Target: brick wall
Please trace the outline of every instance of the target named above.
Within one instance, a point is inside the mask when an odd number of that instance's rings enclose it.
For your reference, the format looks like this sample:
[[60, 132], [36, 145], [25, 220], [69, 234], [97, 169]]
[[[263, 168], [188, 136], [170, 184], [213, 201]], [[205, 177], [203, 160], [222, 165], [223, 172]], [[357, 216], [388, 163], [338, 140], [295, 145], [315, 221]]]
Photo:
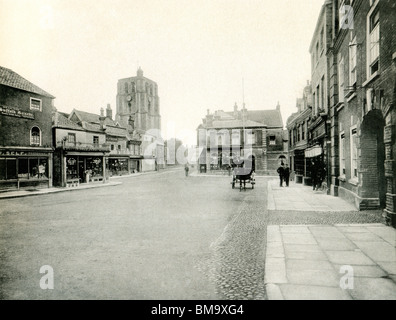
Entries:
[[[18, 109], [22, 111], [34, 113], [34, 120], [4, 115], [0, 115], [0, 146], [30, 146], [30, 131], [33, 126], [39, 127], [41, 131], [41, 146], [46, 147], [52, 147], [52, 98], [42, 96], [3, 85], [0, 85], [0, 105]], [[42, 103], [42, 111], [30, 110], [30, 98], [34, 98], [41, 99]]]

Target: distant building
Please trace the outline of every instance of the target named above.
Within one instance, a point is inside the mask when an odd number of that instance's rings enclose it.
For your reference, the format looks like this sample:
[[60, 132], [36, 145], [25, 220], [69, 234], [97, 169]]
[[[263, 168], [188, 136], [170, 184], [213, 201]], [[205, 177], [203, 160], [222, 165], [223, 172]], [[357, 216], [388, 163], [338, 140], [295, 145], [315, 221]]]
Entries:
[[280, 163], [287, 161], [287, 152], [285, 151], [283, 125], [279, 103], [275, 110], [253, 110], [249, 111], [244, 107], [238, 111], [238, 107], [235, 103], [234, 111], [226, 112], [222, 110], [218, 110], [213, 113], [208, 112], [202, 123], [197, 129], [197, 146], [202, 149], [198, 163], [201, 171], [225, 169], [228, 165], [232, 165], [241, 159], [251, 158], [254, 170], [258, 173], [265, 174], [276, 174], [276, 170]]
[[308, 81], [307, 85], [304, 89], [302, 98], [298, 98], [296, 102], [297, 112], [292, 114], [287, 120], [287, 124], [286, 125], [288, 132], [290, 170], [295, 172], [295, 181], [298, 183], [308, 183], [307, 179], [310, 179], [310, 162], [305, 156], [305, 152], [308, 147], [308, 128], [312, 115], [312, 88], [310, 82]]
[[130, 134], [140, 135], [141, 139], [141, 146], [143, 157], [141, 164], [141, 171], [153, 171], [165, 166], [165, 159], [164, 142], [161, 136], [161, 124], [160, 107], [158, 93], [158, 87], [155, 82], [143, 76], [143, 72], [140, 66], [137, 72], [137, 76], [118, 80], [116, 103], [116, 115], [115, 119], [122, 127], [127, 127]]
[[0, 190], [12, 190], [26, 188], [34, 188], [51, 187], [53, 182], [52, 171], [52, 162], [53, 156], [51, 122], [54, 95], [53, 96], [9, 69], [0, 66]]

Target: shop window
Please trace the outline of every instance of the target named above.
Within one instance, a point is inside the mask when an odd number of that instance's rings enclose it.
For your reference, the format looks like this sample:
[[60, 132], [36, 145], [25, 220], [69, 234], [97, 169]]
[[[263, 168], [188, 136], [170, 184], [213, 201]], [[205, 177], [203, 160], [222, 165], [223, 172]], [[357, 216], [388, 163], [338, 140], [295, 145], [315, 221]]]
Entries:
[[31, 130], [31, 145], [38, 146], [42, 145], [41, 144], [41, 132], [39, 128], [37, 127], [33, 127]]
[[29, 177], [32, 178], [39, 178], [39, 163], [38, 159], [29, 159]]
[[0, 158], [0, 180], [6, 180], [6, 159], [2, 158]]
[[18, 178], [23, 179], [28, 179], [29, 177], [29, 172], [28, 159], [25, 159], [21, 158], [19, 159], [18, 160]]
[[102, 161], [103, 160], [98, 157], [94, 157], [96, 158], [86, 158], [86, 164], [87, 170], [91, 170], [92, 177], [99, 176], [103, 176], [103, 172]]
[[77, 163], [77, 159], [73, 157], [67, 157], [66, 162], [66, 171], [67, 179], [73, 179], [78, 178]]
[[41, 111], [42, 109], [42, 101], [40, 99], [30, 98], [30, 109], [32, 110]]
[[47, 159], [39, 159], [39, 164], [38, 168], [39, 176], [40, 179], [47, 179], [48, 177], [48, 164]]
[[0, 161], [0, 180], [8, 180], [17, 179], [17, 172], [16, 159], [14, 158], [1, 158]]

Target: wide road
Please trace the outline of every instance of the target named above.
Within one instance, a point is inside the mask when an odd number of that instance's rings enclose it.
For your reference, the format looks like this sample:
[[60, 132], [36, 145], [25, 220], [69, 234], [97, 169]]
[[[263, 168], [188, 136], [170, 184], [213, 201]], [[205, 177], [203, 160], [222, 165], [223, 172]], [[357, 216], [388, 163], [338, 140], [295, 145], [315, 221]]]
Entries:
[[[229, 176], [201, 177], [185, 177], [183, 170], [171, 170], [120, 179], [121, 185], [4, 200], [0, 200], [0, 299], [245, 299], [266, 299], [263, 287], [266, 217], [266, 178], [259, 178], [255, 188], [244, 191], [232, 190]], [[50, 265], [54, 271], [54, 290], [44, 290], [40, 288], [40, 267]]]

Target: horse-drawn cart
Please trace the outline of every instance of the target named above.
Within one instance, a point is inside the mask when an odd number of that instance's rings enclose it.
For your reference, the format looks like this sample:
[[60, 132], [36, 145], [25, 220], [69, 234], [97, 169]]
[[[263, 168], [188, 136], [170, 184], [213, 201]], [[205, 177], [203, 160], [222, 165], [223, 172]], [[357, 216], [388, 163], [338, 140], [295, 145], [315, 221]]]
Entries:
[[233, 178], [231, 183], [232, 185], [232, 189], [234, 189], [236, 184], [239, 183], [239, 188], [241, 192], [243, 186], [243, 189], [246, 190], [246, 183], [250, 183], [252, 187], [252, 189], [254, 189], [255, 181], [255, 173], [253, 169], [252, 171], [252, 168], [239, 167], [235, 167], [233, 171]]

